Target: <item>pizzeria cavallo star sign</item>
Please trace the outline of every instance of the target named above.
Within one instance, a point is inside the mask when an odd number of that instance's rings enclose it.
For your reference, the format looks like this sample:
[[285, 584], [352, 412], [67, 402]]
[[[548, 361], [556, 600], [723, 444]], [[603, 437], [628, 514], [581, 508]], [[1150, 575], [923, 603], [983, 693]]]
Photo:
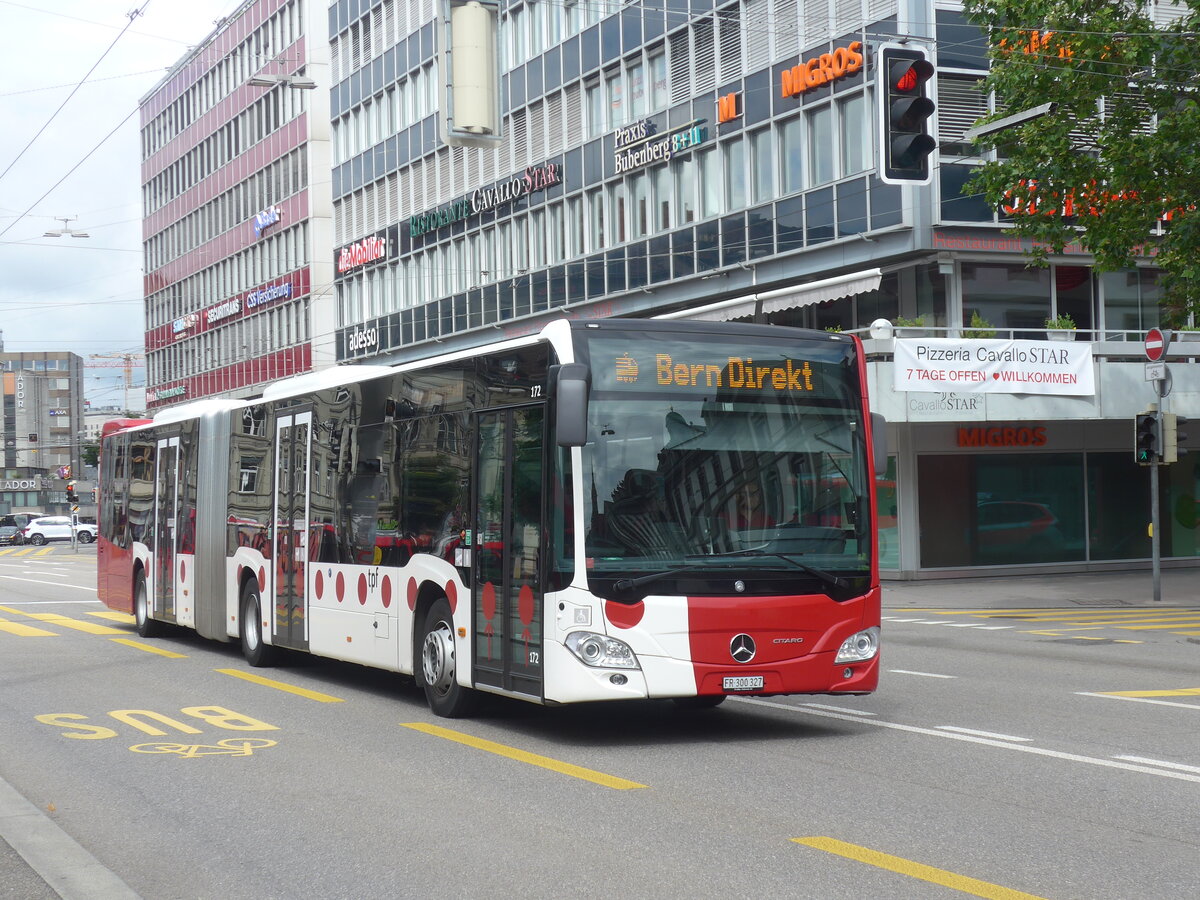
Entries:
[[1092, 349], [1090, 343], [1022, 340], [976, 340], [945, 338], [897, 339], [895, 343], [893, 387], [897, 391], [1060, 395], [1071, 396], [1090, 396], [1095, 394]]

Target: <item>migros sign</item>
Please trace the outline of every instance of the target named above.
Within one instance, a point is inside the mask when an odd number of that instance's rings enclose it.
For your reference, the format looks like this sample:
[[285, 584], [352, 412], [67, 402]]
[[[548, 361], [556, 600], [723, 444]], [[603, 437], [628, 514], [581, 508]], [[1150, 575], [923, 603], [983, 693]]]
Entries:
[[782, 72], [781, 87], [783, 97], [792, 97], [858, 72], [863, 68], [862, 41], [853, 41], [848, 46], [837, 48], [830, 53], [823, 53]]

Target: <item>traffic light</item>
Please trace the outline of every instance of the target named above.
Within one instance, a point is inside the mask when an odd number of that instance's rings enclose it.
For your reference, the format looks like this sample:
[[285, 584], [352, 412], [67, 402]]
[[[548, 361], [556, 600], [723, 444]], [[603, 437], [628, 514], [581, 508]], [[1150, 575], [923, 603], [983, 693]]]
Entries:
[[877, 95], [880, 112], [880, 148], [879, 171], [882, 182], [893, 184], [917, 183], [928, 184], [931, 179], [930, 155], [937, 147], [930, 118], [935, 110], [928, 83], [935, 71], [925, 49], [886, 44], [881, 47], [877, 75]]
[[1178, 446], [1187, 439], [1188, 434], [1180, 430], [1180, 426], [1186, 424], [1188, 420], [1184, 417], [1171, 413], [1164, 413], [1162, 429], [1162, 462], [1168, 464], [1176, 462], [1179, 457], [1186, 454], [1187, 450]]
[[1135, 415], [1135, 461], [1141, 465], [1156, 465], [1162, 461], [1162, 446], [1160, 425], [1158, 414], [1154, 412], [1148, 412]]
[[78, 496], [75, 489], [76, 485], [76, 481], [68, 481], [66, 490], [66, 494], [68, 503], [76, 503], [78, 500]]

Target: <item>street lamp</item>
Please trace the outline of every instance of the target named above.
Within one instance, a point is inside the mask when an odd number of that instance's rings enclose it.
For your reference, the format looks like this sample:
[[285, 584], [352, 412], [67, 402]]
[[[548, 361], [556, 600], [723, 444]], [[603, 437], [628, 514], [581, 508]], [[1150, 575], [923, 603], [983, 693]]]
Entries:
[[90, 234], [85, 231], [80, 231], [70, 228], [68, 222], [77, 220], [78, 217], [53, 217], [58, 221], [64, 222], [62, 229], [47, 230], [42, 237], [51, 237], [55, 238], [68, 235], [75, 238], [89, 238]]
[[273, 87], [280, 84], [293, 88], [303, 90], [312, 90], [318, 88], [315, 80], [302, 76], [291, 76], [279, 74], [258, 74], [248, 77], [247, 84], [259, 87]]

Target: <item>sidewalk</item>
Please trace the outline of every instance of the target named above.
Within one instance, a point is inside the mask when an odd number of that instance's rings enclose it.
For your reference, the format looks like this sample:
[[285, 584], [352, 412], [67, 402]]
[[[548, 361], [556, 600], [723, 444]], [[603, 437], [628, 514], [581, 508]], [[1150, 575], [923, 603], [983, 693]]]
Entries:
[[978, 609], [1082, 607], [1095, 608], [1165, 608], [1200, 607], [1200, 568], [1164, 568], [1161, 572], [1161, 602], [1154, 602], [1152, 574], [1148, 566], [1143, 570], [1059, 575], [1033, 575], [917, 581], [883, 581], [883, 608], [957, 608]]

